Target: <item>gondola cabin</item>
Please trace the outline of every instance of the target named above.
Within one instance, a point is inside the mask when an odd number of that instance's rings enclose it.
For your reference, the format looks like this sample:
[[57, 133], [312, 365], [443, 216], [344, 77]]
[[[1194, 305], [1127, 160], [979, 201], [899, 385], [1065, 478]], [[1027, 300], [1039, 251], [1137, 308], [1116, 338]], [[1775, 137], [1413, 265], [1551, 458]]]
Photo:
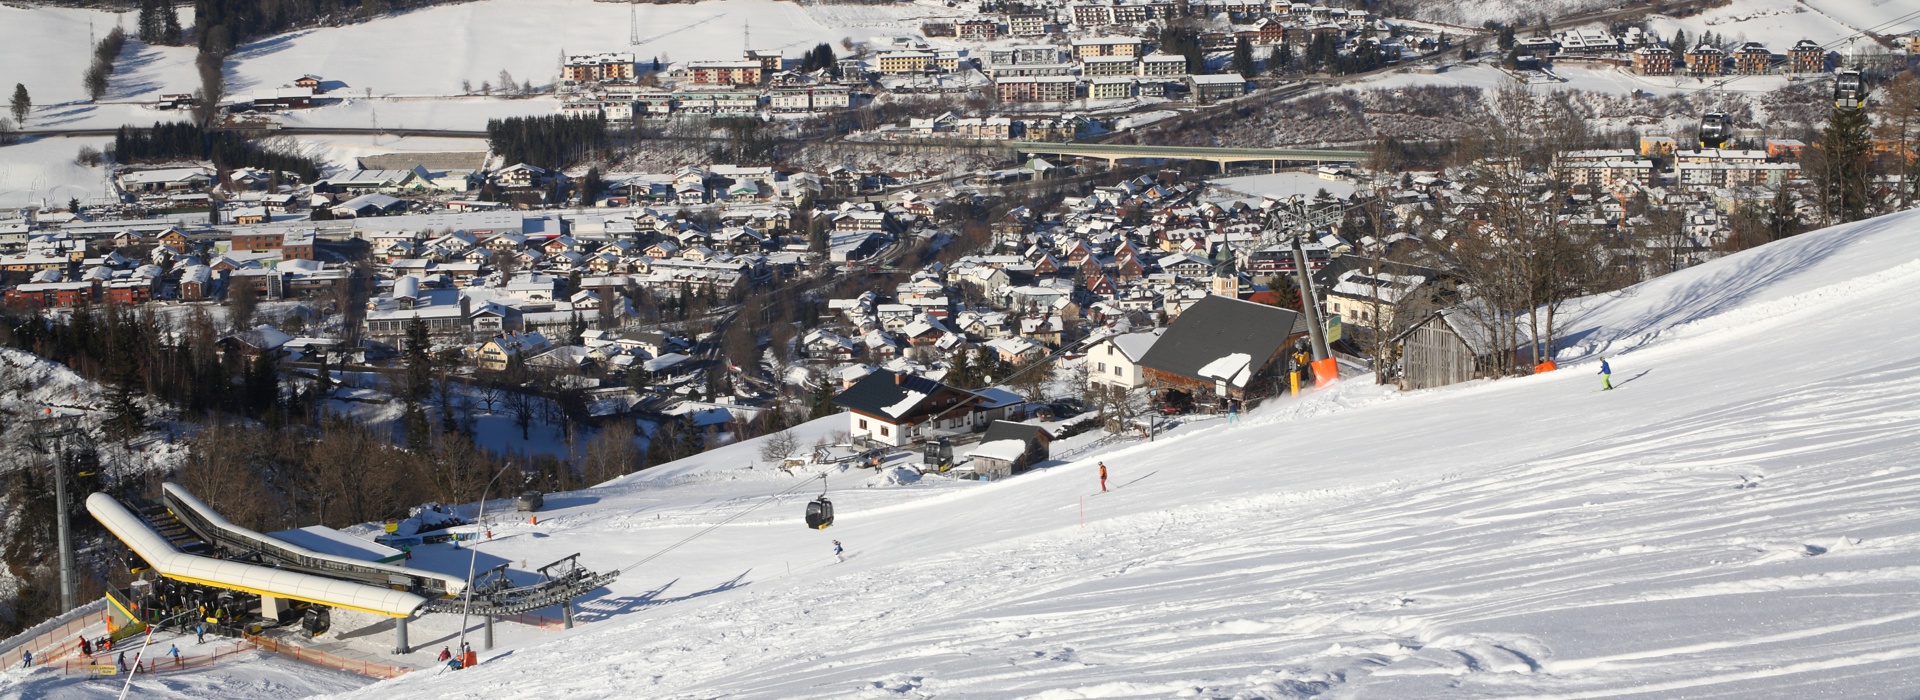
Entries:
[[324, 606], [315, 605], [306, 609], [301, 620], [301, 628], [311, 637], [317, 637], [330, 630], [330, 609]]
[[1859, 71], [1846, 70], [1837, 73], [1834, 90], [1834, 105], [1836, 109], [1848, 111], [1857, 111], [1865, 105], [1866, 99], [1866, 87], [1864, 78]]
[[1722, 147], [1732, 136], [1732, 121], [1729, 115], [1725, 113], [1714, 112], [1704, 115], [1698, 134], [1700, 147], [1704, 149], [1713, 149]]
[[819, 530], [824, 529], [832, 525], [834, 520], [833, 506], [830, 500], [823, 496], [808, 503], [805, 514], [805, 521], [809, 528]]

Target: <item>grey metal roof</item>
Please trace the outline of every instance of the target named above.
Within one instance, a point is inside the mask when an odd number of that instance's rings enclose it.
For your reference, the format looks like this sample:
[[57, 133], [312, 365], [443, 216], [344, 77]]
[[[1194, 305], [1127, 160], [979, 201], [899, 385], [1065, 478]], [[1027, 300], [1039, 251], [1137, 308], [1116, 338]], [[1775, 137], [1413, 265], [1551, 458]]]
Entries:
[[1281, 350], [1290, 336], [1305, 329], [1301, 327], [1302, 315], [1296, 311], [1210, 294], [1183, 311], [1139, 361], [1140, 366], [1200, 380], [1198, 371], [1210, 363], [1236, 353], [1248, 354], [1257, 370]]
[[1000, 420], [995, 420], [988, 428], [980, 440], [981, 444], [1002, 440], [1017, 440], [1023, 442], [1030, 442], [1037, 438], [1044, 442], [1051, 443], [1052, 435], [1048, 433], [1044, 426], [1028, 423]]

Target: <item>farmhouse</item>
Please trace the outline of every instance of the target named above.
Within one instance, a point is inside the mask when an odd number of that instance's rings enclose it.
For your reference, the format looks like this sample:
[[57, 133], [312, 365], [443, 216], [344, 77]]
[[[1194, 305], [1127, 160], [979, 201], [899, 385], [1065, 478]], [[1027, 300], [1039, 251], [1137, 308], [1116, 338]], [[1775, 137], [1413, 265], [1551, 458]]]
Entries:
[[971, 431], [976, 423], [976, 410], [983, 399], [976, 394], [916, 375], [880, 370], [865, 377], [835, 397], [832, 402], [848, 409], [851, 433], [855, 438], [892, 446], [904, 446], [924, 437], [931, 431]]

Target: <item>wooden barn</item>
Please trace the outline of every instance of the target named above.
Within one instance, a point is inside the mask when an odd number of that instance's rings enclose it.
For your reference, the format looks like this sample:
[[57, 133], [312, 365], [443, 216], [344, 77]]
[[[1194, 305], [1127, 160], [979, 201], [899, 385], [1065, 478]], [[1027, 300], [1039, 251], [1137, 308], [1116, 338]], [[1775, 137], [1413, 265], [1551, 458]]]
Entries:
[[1392, 339], [1390, 343], [1397, 348], [1400, 360], [1397, 384], [1401, 390], [1425, 389], [1462, 382], [1486, 376], [1484, 369], [1495, 352], [1485, 333], [1469, 313], [1457, 307], [1432, 313]]
[[971, 452], [971, 471], [985, 478], [1001, 478], [1025, 472], [1035, 464], [1049, 459], [1052, 436], [1040, 425], [1007, 421], [995, 421], [988, 428], [978, 445]]

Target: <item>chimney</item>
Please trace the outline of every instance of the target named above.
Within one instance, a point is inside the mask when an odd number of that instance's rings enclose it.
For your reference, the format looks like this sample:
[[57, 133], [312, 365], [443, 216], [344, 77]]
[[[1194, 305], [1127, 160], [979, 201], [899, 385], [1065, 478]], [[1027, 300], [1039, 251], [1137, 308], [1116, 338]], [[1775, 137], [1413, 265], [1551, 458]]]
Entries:
[[904, 385], [905, 377], [905, 373], [896, 372], [894, 375], [894, 380], [897, 385]]

